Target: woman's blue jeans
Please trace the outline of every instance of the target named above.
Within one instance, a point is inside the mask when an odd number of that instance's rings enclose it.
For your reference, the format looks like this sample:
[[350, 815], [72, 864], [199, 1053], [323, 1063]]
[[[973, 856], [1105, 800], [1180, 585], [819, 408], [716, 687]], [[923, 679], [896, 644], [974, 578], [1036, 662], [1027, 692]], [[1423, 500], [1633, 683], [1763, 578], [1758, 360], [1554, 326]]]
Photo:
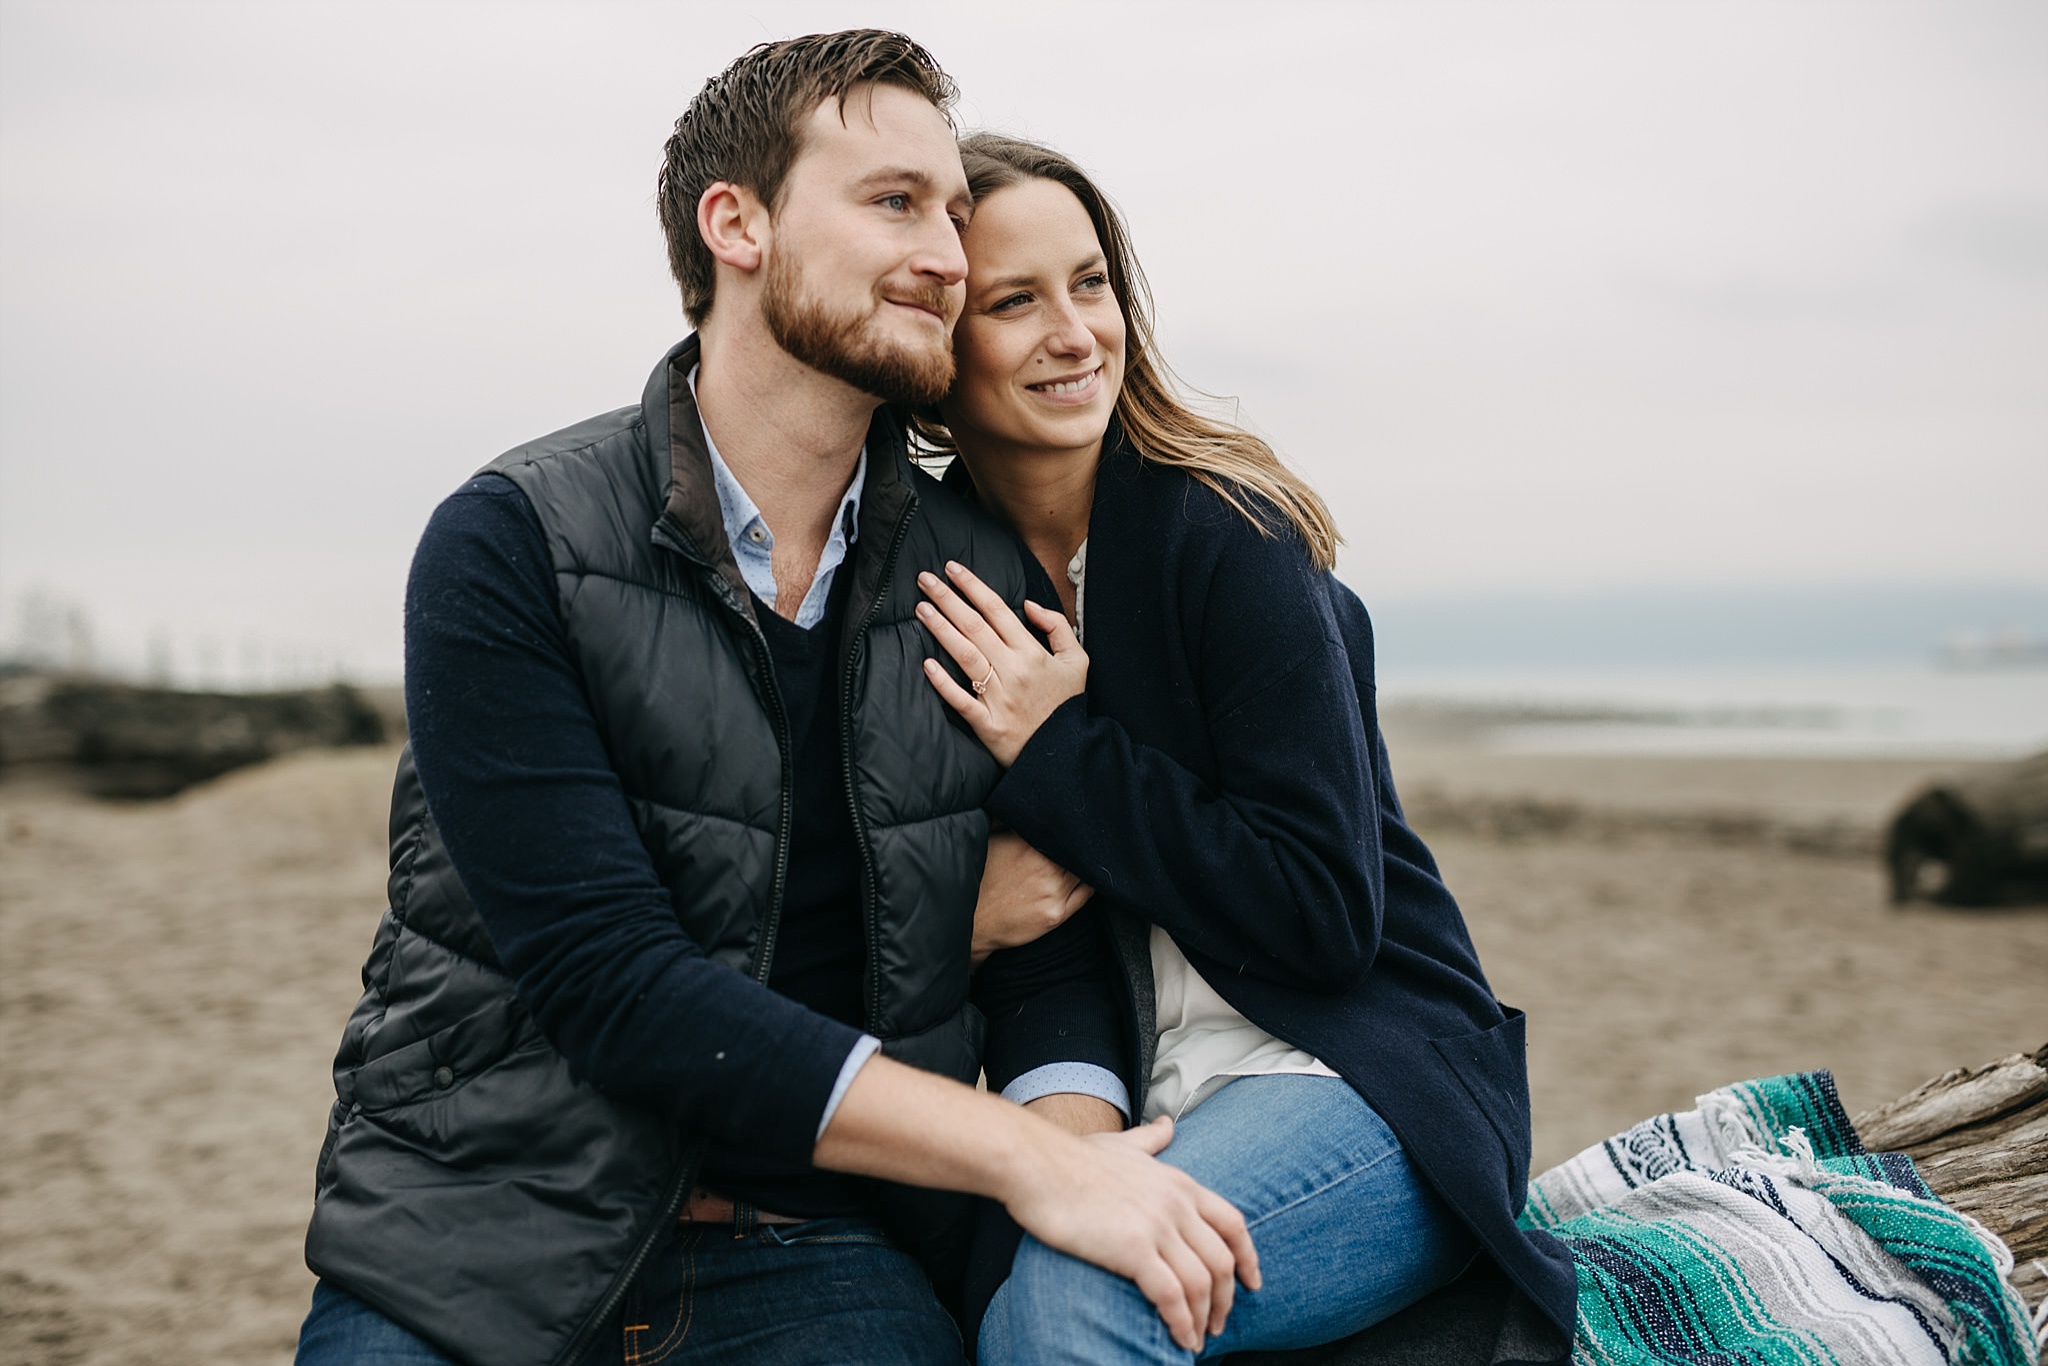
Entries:
[[978, 1357], [983, 1366], [1037, 1366], [1054, 1363], [1188, 1363], [1239, 1351], [1292, 1349], [1335, 1341], [1386, 1318], [1461, 1273], [1477, 1245], [1447, 1206], [1423, 1184], [1389, 1127], [1345, 1081], [1319, 1076], [1279, 1075], [1241, 1078], [1226, 1085], [1181, 1122], [1162, 1158], [1228, 1199], [1245, 1214], [1259, 1256], [1264, 1288], [1253, 1294], [1239, 1287], [1225, 1331], [1196, 1356], [1176, 1346], [1156, 1311], [1131, 1282], [1025, 1238], [981, 1325]]

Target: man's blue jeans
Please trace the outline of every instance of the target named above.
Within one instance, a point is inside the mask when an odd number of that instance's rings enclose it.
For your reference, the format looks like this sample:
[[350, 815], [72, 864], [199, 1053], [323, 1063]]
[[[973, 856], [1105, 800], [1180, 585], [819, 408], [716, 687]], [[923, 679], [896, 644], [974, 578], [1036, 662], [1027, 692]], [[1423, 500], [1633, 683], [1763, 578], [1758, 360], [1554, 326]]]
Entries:
[[1241, 1078], [1223, 1087], [1180, 1124], [1162, 1158], [1234, 1203], [1246, 1217], [1259, 1256], [1264, 1287], [1254, 1295], [1240, 1287], [1225, 1331], [1195, 1357], [1175, 1345], [1155, 1310], [1132, 1283], [1025, 1238], [981, 1325], [978, 1356], [982, 1366], [1209, 1362], [1229, 1352], [1299, 1348], [1335, 1341], [1385, 1318], [1457, 1276], [1471, 1260], [1477, 1244], [1444, 1203], [1422, 1183], [1389, 1127], [1344, 1081], [1334, 1078], [1290, 1075]]
[[[762, 1226], [743, 1238], [715, 1224], [679, 1228], [661, 1242], [581, 1366], [655, 1366], [659, 1363], [742, 1362], [770, 1366], [810, 1366], [822, 1362], [856, 1362], [887, 1366], [961, 1366], [960, 1336], [915, 1260], [871, 1220], [821, 1219], [788, 1226]], [[323, 1283], [315, 1288], [312, 1309], [302, 1329], [296, 1366], [454, 1366], [456, 1362], [359, 1300]]]

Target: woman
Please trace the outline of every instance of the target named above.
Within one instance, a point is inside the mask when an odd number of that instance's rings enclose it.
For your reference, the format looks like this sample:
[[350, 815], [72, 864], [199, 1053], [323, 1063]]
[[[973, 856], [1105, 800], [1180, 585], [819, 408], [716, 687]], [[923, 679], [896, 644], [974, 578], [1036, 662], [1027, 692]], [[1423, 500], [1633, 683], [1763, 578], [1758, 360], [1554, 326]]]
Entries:
[[[1033, 143], [979, 134], [961, 145], [977, 207], [964, 238], [970, 266], [954, 387], [922, 434], [958, 457], [948, 478], [1011, 523], [1054, 581], [1064, 613], [1028, 604], [1024, 623], [959, 565], [925, 579], [920, 615], [961, 675], [927, 661], [931, 683], [1005, 766], [990, 812], [1095, 892], [1129, 976], [1138, 1045], [1131, 1118], [1172, 1115], [1180, 1126], [1164, 1156], [1241, 1207], [1260, 1251], [1263, 1289], [1239, 1292], [1222, 1331], [1196, 1355], [1175, 1344], [1134, 1285], [1024, 1239], [979, 1328], [983, 1362], [1182, 1361], [1334, 1341], [1390, 1315], [1486, 1255], [1568, 1336], [1574, 1279], [1562, 1248], [1516, 1228], [1530, 1149], [1521, 1015], [1496, 1003], [1429, 853], [1404, 823], [1374, 718], [1371, 631], [1362, 605], [1330, 575], [1337, 538], [1324, 504], [1253, 435], [1194, 414], [1172, 391], [1152, 347], [1143, 283], [1116, 212], [1073, 162]], [[1048, 923], [989, 911], [976, 920], [981, 948], [1030, 939]]]

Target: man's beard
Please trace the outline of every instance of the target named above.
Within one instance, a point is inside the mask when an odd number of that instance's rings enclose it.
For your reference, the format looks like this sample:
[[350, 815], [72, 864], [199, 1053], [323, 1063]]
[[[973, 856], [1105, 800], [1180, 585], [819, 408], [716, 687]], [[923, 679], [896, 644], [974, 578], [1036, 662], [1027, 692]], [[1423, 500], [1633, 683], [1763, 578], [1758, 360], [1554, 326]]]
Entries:
[[[786, 249], [770, 256], [762, 297], [763, 314], [774, 340], [798, 361], [886, 401], [913, 407], [929, 407], [948, 394], [956, 371], [949, 336], [935, 348], [915, 350], [867, 333], [875, 312], [836, 314], [802, 290], [800, 265]], [[933, 285], [910, 301], [944, 312], [948, 303], [944, 291]], [[887, 307], [877, 295], [875, 308]]]

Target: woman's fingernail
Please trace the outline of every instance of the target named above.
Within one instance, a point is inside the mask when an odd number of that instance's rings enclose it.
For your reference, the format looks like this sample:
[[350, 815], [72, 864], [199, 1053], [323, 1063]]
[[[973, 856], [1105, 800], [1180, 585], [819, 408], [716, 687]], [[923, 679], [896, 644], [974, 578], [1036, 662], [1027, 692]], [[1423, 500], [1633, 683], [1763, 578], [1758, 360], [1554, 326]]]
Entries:
[[947, 571], [951, 574], [961, 574], [966, 572], [965, 567], [956, 561], [948, 560], [946, 567]]

